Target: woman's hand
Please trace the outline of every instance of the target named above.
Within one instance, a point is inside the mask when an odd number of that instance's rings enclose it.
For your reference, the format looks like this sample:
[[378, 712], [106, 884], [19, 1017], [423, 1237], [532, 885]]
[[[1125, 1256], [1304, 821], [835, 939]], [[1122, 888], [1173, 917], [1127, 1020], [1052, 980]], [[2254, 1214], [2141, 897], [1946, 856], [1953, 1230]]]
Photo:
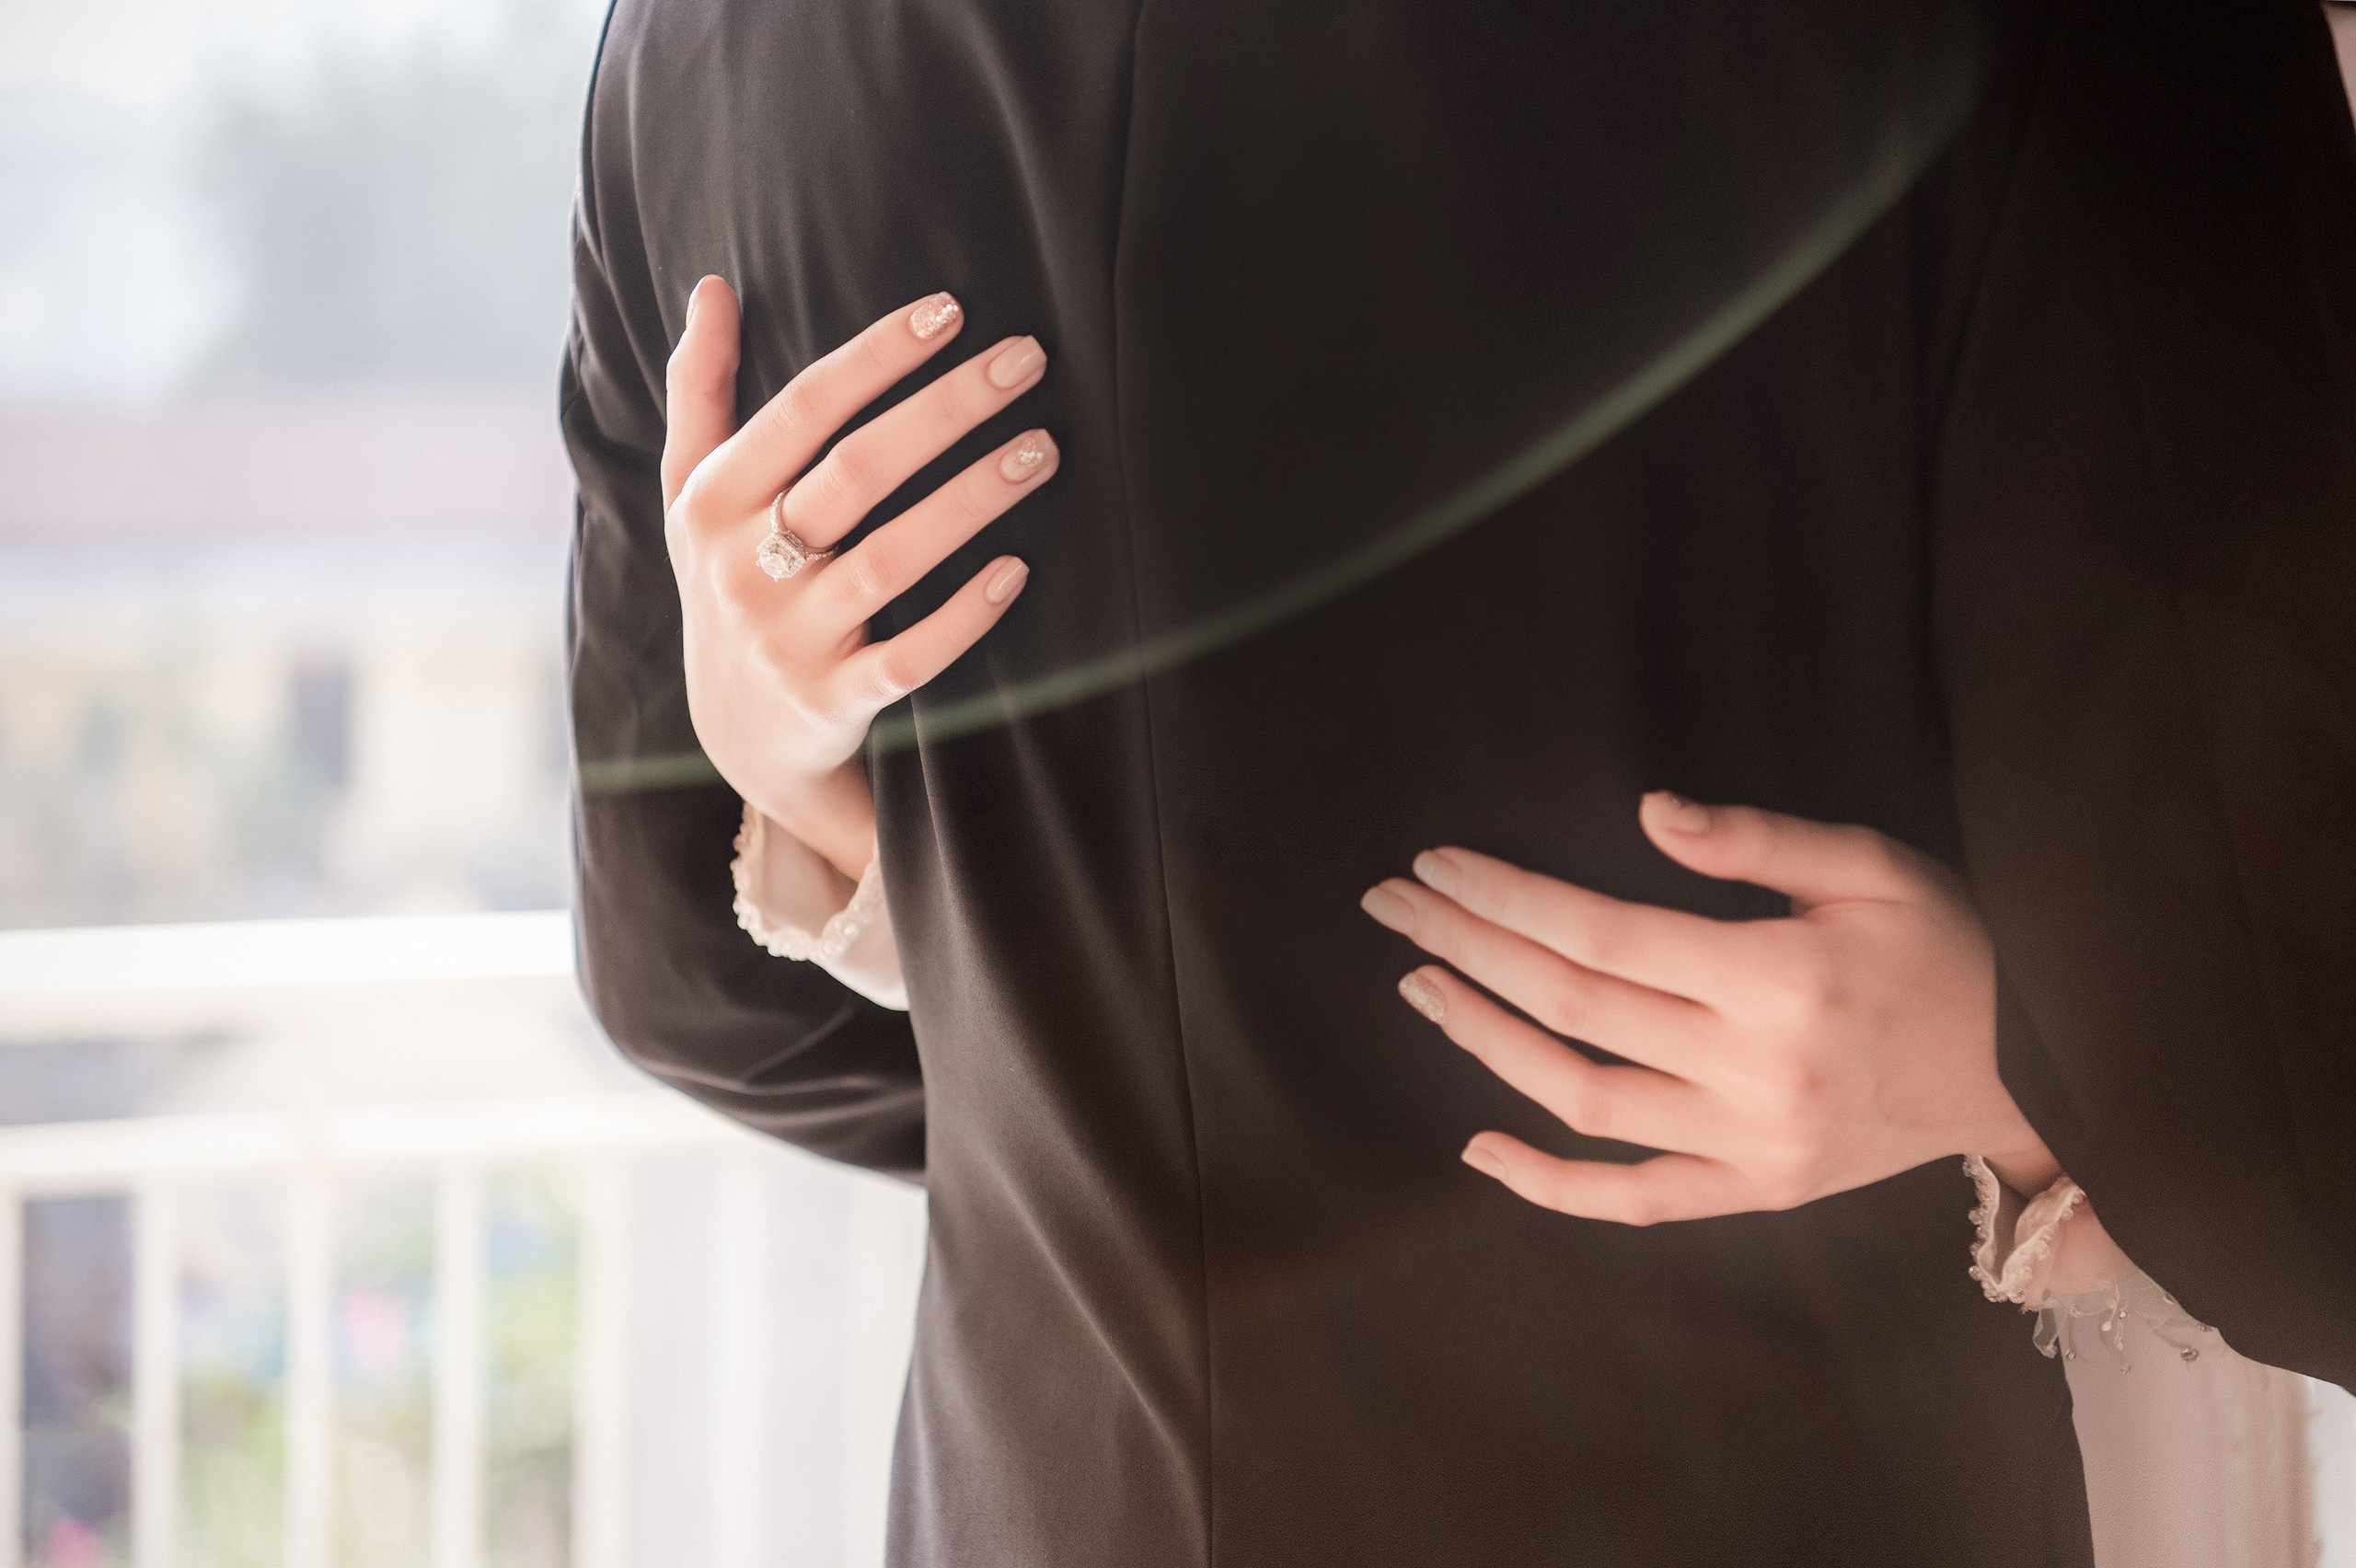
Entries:
[[1010, 339], [968, 360], [814, 458], [846, 422], [955, 338], [964, 317], [951, 296], [940, 294], [890, 315], [803, 371], [738, 430], [733, 420], [740, 320], [737, 298], [722, 279], [699, 282], [667, 375], [667, 435], [661, 467], [668, 548], [681, 594], [687, 695], [696, 735], [724, 779], [760, 811], [857, 880], [873, 855], [873, 805], [858, 754], [875, 713], [942, 671], [994, 625], [1028, 576], [1024, 563], [1010, 556], [992, 560], [940, 609], [885, 642], [868, 642], [867, 621], [1055, 471], [1059, 454], [1045, 431], [1031, 430], [979, 461], [846, 552], [773, 581], [756, 559], [782, 490], [782, 525], [815, 551], [831, 548], [909, 477], [1041, 380], [1046, 357], [1033, 338]]
[[[1641, 804], [1643, 829], [1666, 855], [1706, 875], [1769, 886], [1793, 898], [1791, 918], [1732, 923], [1616, 900], [1456, 847], [1419, 855], [1414, 882], [1394, 878], [1366, 894], [1367, 912], [1542, 1024], [1524, 1022], [1449, 970], [1426, 965], [1401, 982], [1406, 998], [1504, 1079], [1581, 1133], [1671, 1151], [1635, 1165], [1557, 1159], [1496, 1131], [1474, 1136], [1463, 1159], [1530, 1201], [1574, 1215], [1638, 1224], [1794, 1206], [1950, 1155], [1981, 1152], [2015, 1189], [2034, 1193], [2053, 1180], [2055, 1162], [1996, 1076], [1994, 968], [1989, 940], [1954, 877], [1936, 862], [1867, 828], [1822, 824], [1744, 807], [1703, 807], [1658, 792]], [[1633, 1064], [1601, 1066], [1555, 1037], [1583, 1040]]]

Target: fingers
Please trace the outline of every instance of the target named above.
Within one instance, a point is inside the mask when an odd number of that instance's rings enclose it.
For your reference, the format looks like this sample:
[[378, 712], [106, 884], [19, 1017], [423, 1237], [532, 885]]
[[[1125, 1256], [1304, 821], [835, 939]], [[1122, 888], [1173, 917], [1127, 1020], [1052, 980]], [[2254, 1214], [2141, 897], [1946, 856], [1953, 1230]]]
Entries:
[[1525, 936], [1588, 968], [1661, 991], [1706, 1002], [1716, 1000], [1747, 972], [1750, 934], [1741, 926], [1652, 905], [1624, 902], [1465, 849], [1451, 847], [1424, 852], [1413, 863], [1417, 878], [1476, 916]]
[[1711, 1099], [1690, 1083], [1646, 1067], [1603, 1066], [1507, 1012], [1443, 970], [1426, 965], [1404, 977], [1399, 988], [1410, 1004], [1510, 1086], [1582, 1135], [1694, 1152], [1723, 1119]]
[[736, 518], [766, 505], [809, 465], [837, 430], [955, 337], [963, 322], [962, 310], [953, 297], [941, 293], [886, 316], [803, 370], [720, 447], [697, 482], [711, 495], [715, 514]]
[[826, 548], [848, 535], [865, 515], [911, 477], [974, 429], [1038, 383], [1045, 372], [1046, 357], [1034, 338], [1011, 339], [966, 361], [840, 441], [785, 494], [782, 525], [815, 547]]
[[687, 476], [734, 432], [734, 386], [739, 360], [740, 310], [735, 294], [723, 279], [709, 275], [699, 282], [689, 298], [686, 324], [666, 368], [666, 437], [660, 466], [664, 506], [666, 514], [686, 483]]
[[1824, 824], [1746, 806], [1700, 805], [1663, 790], [1646, 795], [1640, 805], [1640, 822], [1654, 844], [1673, 859], [1710, 877], [1749, 882], [1784, 893], [1804, 908], [1853, 901], [1886, 901], [1912, 897], [1923, 885], [1929, 862], [1878, 833], [1863, 826]]
[[847, 709], [864, 711], [867, 717], [935, 678], [995, 625], [1027, 581], [1028, 566], [1014, 557], [1001, 557], [988, 564], [937, 611], [888, 640], [866, 646], [844, 661], [836, 676], [841, 699]]
[[1712, 1017], [1707, 1009], [1692, 1001], [1582, 966], [1515, 932], [1473, 916], [1453, 901], [1414, 882], [1393, 878], [1370, 891], [1362, 903], [1369, 915], [1525, 1011], [1542, 1027], [1685, 1078], [1703, 1065], [1703, 1030]]
[[1634, 1165], [1563, 1159], [1542, 1153], [1503, 1133], [1483, 1132], [1467, 1146], [1463, 1161], [1498, 1181], [1528, 1201], [1572, 1216], [1638, 1226], [1747, 1212], [1761, 1208], [1745, 1178], [1730, 1166], [1684, 1154], [1666, 1154]]
[[813, 636], [838, 637], [865, 622], [1032, 490], [1046, 481], [1059, 467], [1060, 451], [1046, 432], [1035, 429], [1003, 444], [825, 567], [797, 615], [807, 615]]

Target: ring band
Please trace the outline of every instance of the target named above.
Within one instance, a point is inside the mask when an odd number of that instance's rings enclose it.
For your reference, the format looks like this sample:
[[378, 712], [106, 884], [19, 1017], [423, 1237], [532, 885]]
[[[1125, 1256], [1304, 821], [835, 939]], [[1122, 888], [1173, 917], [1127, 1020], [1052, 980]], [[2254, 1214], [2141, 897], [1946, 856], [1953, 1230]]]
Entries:
[[771, 503], [769, 531], [757, 548], [756, 563], [772, 581], [793, 577], [806, 567], [820, 563], [837, 553], [837, 548], [816, 549], [783, 525], [784, 492], [780, 492]]

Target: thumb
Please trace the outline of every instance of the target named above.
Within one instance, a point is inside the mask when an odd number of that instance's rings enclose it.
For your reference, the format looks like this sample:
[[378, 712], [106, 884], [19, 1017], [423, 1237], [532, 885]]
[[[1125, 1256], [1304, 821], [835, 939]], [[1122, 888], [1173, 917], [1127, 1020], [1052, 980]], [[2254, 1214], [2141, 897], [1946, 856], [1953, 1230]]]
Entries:
[[1640, 805], [1640, 822], [1651, 841], [1672, 859], [1709, 877], [1752, 883], [1786, 894], [1801, 909], [1847, 901], [1881, 901], [1911, 897], [1923, 882], [1912, 851], [1872, 829], [1857, 825], [1826, 824], [1746, 806], [1702, 805], [1665, 790], [1646, 794]]
[[700, 280], [691, 294], [682, 335], [669, 360], [666, 374], [666, 436], [661, 462], [662, 500], [666, 515], [692, 471], [734, 432], [735, 379], [739, 360], [740, 311], [737, 297], [726, 281], [713, 274]]

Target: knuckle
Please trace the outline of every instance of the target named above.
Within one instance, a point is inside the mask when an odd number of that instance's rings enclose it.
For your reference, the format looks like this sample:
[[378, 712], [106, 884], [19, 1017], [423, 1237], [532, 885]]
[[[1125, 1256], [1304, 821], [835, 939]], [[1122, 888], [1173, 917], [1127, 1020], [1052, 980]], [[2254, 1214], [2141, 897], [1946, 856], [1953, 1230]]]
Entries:
[[688, 339], [684, 336], [674, 347], [665, 363], [665, 387], [674, 393], [699, 385], [708, 386], [716, 378], [708, 374], [699, 375]]
[[1790, 1130], [1806, 1126], [1819, 1115], [1830, 1098], [1828, 1072], [1815, 1051], [1803, 1045], [1775, 1053], [1767, 1063], [1765, 1077], [1768, 1107], [1778, 1126]]
[[921, 679], [908, 668], [906, 659], [897, 652], [887, 652], [876, 660], [872, 672], [872, 694], [880, 707], [896, 701], [921, 684]]
[[806, 371], [803, 376], [797, 377], [763, 407], [759, 416], [764, 433], [774, 438], [792, 438], [810, 425], [816, 415], [813, 398], [804, 378], [811, 373]]
[[707, 590], [712, 600], [728, 610], [742, 612], [753, 603], [753, 589], [741, 564], [728, 559], [719, 551], [706, 556], [701, 563]]
[[990, 515], [984, 490], [984, 482], [979, 477], [968, 474], [950, 487], [944, 499], [953, 523], [962, 530], [970, 530], [987, 521]]
[[1587, 1136], [1601, 1139], [1611, 1137], [1615, 1121], [1611, 1097], [1593, 1082], [1574, 1080], [1558, 1098], [1557, 1111], [1562, 1120], [1574, 1130]]
[[1814, 1195], [1813, 1161], [1807, 1163], [1764, 1170], [1754, 1176], [1752, 1185], [1764, 1207], [1776, 1211], [1785, 1211], [1798, 1207], [1810, 1201]]
[[820, 465], [820, 479], [826, 495], [849, 502], [862, 502], [869, 494], [877, 476], [877, 461], [870, 443], [855, 435], [837, 443]]
[[1893, 883], [1904, 879], [1909, 869], [1900, 845], [1877, 831], [1864, 826], [1852, 826], [1842, 830], [1848, 849], [1864, 875], [1880, 883]]
[[1760, 1142], [1754, 1165], [1756, 1175], [1768, 1189], [1801, 1182], [1819, 1166], [1827, 1151], [1826, 1126], [1819, 1119], [1791, 1120], [1771, 1130]]
[[944, 428], [963, 432], [971, 429], [995, 411], [1005, 399], [980, 374], [971, 373], [946, 377], [938, 384], [941, 388], [940, 418]]
[[1608, 920], [1587, 919], [1579, 923], [1574, 934], [1575, 957], [1589, 967], [1615, 974], [1625, 965], [1631, 955], [1631, 940], [1624, 928]]
[[791, 674], [794, 662], [792, 654], [784, 639], [773, 634], [756, 636], [751, 639], [747, 650], [747, 657], [755, 668], [767, 677], [782, 678]]
[[1621, 1221], [1634, 1228], [1652, 1228], [1663, 1222], [1669, 1216], [1661, 1196], [1643, 1182], [1631, 1182], [1617, 1205]]
[[1837, 974], [1829, 955], [1816, 943], [1795, 943], [1784, 954], [1770, 987], [1776, 1012], [1788, 1021], [1799, 1025], [1819, 1019], [1831, 1010], [1837, 996]]
[[804, 731], [826, 735], [855, 725], [859, 721], [858, 704], [849, 695], [834, 689], [838, 683], [827, 680], [791, 685], [783, 693], [786, 707]]
[[699, 464], [684, 477], [666, 519], [684, 527], [693, 527], [700, 522], [707, 508], [710, 482], [707, 469]]
[[1571, 980], [1564, 979], [1553, 984], [1539, 999], [1532, 1014], [1543, 1027], [1557, 1034], [1576, 1035], [1592, 1016], [1591, 1004], [1584, 987]]
[[835, 564], [840, 575], [844, 594], [853, 605], [874, 605], [894, 595], [898, 579], [899, 563], [895, 553], [872, 536], [858, 548], [840, 558]]

